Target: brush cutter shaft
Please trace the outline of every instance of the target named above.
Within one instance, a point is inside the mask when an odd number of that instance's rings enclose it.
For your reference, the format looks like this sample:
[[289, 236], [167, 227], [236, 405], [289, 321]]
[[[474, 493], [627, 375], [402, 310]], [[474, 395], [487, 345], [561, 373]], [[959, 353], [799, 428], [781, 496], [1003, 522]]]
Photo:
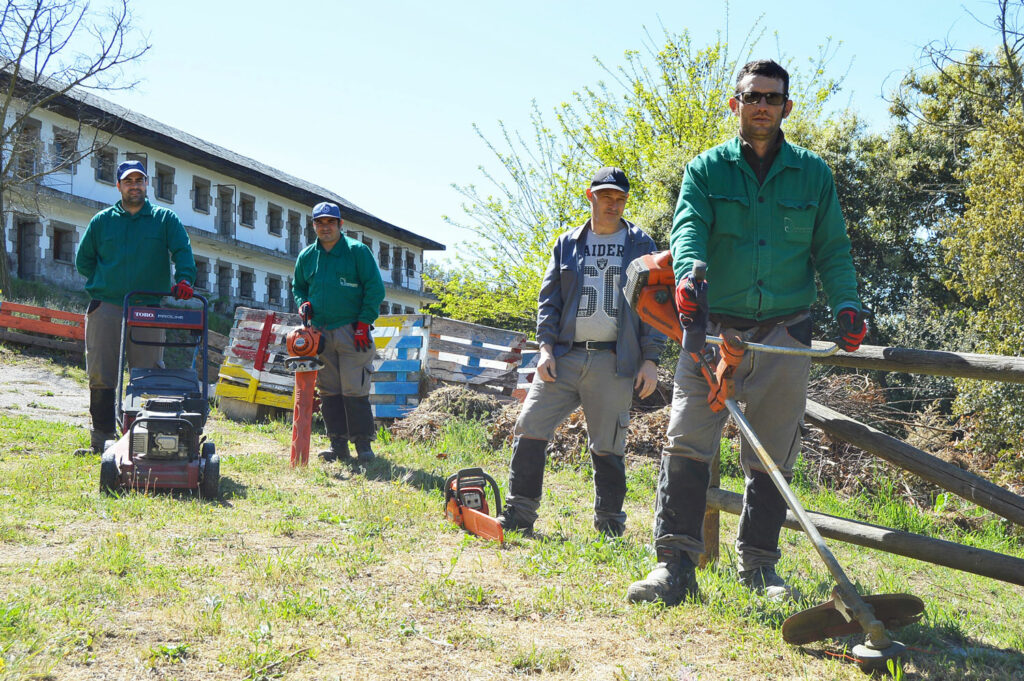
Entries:
[[[822, 357], [832, 356], [838, 352], [839, 348], [837, 344], [833, 343], [830, 347], [822, 348], [795, 348], [780, 346], [767, 345], [759, 343], [745, 341], [741, 337], [733, 340], [733, 344], [740, 344], [744, 349], [773, 354], [799, 356]], [[706, 342], [715, 345], [721, 346], [724, 342], [722, 338], [718, 336], [711, 336], [706, 338]]]
[[846, 619], [856, 619], [867, 634], [872, 647], [885, 649], [891, 642], [885, 628], [857, 592], [795, 495], [776, 464], [759, 439], [734, 398], [725, 399], [725, 404], [744, 437], [755, 451], [759, 460], [766, 469], [775, 485], [809, 538], [837, 584], [834, 596], [838, 596], [836, 607]]

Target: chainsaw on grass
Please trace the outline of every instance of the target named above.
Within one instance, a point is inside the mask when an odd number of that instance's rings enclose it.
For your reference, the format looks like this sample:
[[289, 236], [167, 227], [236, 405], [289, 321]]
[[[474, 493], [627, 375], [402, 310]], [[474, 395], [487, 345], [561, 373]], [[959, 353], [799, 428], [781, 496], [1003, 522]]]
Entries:
[[[503, 530], [496, 517], [501, 515], [502, 509], [500, 490], [494, 479], [480, 468], [467, 468], [459, 471], [448, 478], [445, 484], [445, 516], [451, 521], [471, 534], [503, 543]], [[490, 515], [486, 492], [488, 485], [492, 491], [495, 507], [495, 516]]]

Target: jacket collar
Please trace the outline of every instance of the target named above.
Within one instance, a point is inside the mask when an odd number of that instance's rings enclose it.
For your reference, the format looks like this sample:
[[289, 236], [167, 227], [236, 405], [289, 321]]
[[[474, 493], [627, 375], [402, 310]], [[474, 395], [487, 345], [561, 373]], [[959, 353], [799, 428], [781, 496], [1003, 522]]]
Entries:
[[346, 235], [343, 232], [338, 242], [334, 245], [330, 251], [324, 249], [319, 239], [316, 240], [315, 245], [315, 249], [320, 253], [327, 255], [332, 255], [336, 256], [349, 250], [349, 245], [346, 239]]
[[144, 216], [152, 216], [153, 214], [152, 206], [147, 197], [144, 201], [143, 205], [137, 213], [133, 216], [124, 209], [121, 200], [119, 200], [113, 205], [117, 214], [129, 217]]
[[[796, 155], [792, 148], [792, 145], [783, 137], [778, 152], [776, 160], [779, 164], [788, 167], [800, 168], [800, 164], [797, 162]], [[738, 134], [737, 136], [726, 142], [723, 149], [723, 157], [727, 160], [735, 162], [739, 162], [743, 160], [742, 151], [742, 141]]]
[[[571, 232], [570, 238], [575, 241], [579, 241], [582, 237], [585, 231], [592, 231], [591, 224], [591, 219], [587, 219], [586, 222]], [[639, 230], [636, 225], [620, 217], [620, 220], [626, 229], [628, 234], [631, 238], [635, 238], [636, 234]]]

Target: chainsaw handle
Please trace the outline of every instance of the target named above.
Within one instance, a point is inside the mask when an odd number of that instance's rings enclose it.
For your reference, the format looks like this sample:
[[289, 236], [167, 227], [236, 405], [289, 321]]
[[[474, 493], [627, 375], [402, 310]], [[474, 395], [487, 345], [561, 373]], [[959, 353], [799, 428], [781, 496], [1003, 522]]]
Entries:
[[[480, 467], [462, 469], [452, 475], [446, 480], [445, 487], [445, 498], [446, 503], [453, 495], [461, 506], [462, 502], [462, 485], [463, 479], [471, 480], [474, 478], [481, 480], [490, 486], [495, 502], [495, 517], [502, 514], [502, 508], [500, 490], [495, 480]], [[454, 489], [452, 487], [452, 482], [456, 483]]]
[[687, 353], [700, 353], [706, 342], [706, 333], [708, 318], [707, 284], [706, 279], [707, 264], [699, 260], [694, 260], [691, 275], [697, 299], [698, 309], [693, 318], [688, 320], [681, 318], [683, 329], [682, 347]]

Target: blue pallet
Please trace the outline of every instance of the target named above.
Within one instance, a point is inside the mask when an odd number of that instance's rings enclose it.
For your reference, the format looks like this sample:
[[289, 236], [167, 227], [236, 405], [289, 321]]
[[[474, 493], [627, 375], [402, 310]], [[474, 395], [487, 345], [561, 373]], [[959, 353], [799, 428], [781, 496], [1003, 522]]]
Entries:
[[382, 372], [405, 372], [418, 371], [422, 368], [420, 360], [407, 360], [397, 359], [395, 360], [384, 360], [375, 371]]
[[375, 417], [380, 418], [402, 418], [415, 409], [415, 405], [381, 404], [375, 404], [373, 407]]
[[387, 394], [396, 395], [417, 395], [419, 391], [419, 386], [418, 382], [403, 382], [396, 381], [392, 382], [377, 382], [373, 384], [373, 393], [379, 395]]
[[405, 348], [418, 348], [422, 347], [423, 341], [423, 336], [403, 336], [394, 344], [388, 347]]

